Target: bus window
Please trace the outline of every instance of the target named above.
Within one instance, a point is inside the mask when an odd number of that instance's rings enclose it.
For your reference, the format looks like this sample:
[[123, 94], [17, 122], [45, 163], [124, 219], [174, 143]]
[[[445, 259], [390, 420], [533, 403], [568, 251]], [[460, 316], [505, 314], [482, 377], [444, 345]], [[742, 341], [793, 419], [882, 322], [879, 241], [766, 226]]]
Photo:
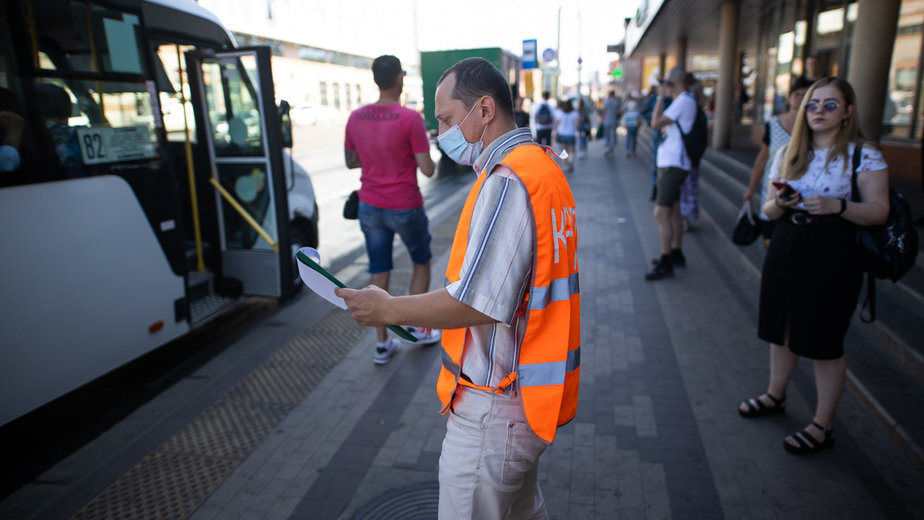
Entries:
[[[145, 83], [39, 78], [36, 84], [36, 99], [42, 119], [41, 127], [45, 128], [59, 158], [58, 165], [68, 169], [66, 178], [91, 174], [89, 170], [75, 171], [72, 166], [102, 164], [157, 157], [157, 136], [155, 131], [150, 94]], [[63, 152], [61, 146], [66, 132], [77, 136], [78, 152], [74, 155], [72, 142], [65, 147], [70, 151]], [[62, 114], [65, 105], [69, 115]]]
[[53, 2], [49, 0], [36, 0], [27, 12], [31, 22], [33, 60], [36, 70], [34, 101], [37, 107], [32, 113], [41, 117], [31, 125], [44, 134], [38, 140], [54, 150], [51, 158], [57, 167], [59, 178], [70, 178], [97, 174], [104, 172], [87, 166], [107, 164], [158, 157], [158, 140], [153, 105], [156, 86], [149, 80], [137, 15], [83, 1]]
[[44, 70], [144, 74], [146, 70], [139, 32], [139, 17], [135, 15], [79, 1], [68, 1], [67, 6], [67, 16], [43, 2], [39, 1], [33, 8], [36, 30], [36, 39], [39, 43], [37, 67]]
[[77, 133], [77, 128], [86, 128], [88, 121], [78, 110], [74, 104], [75, 99], [65, 84], [53, 81], [38, 83], [35, 89], [37, 102], [44, 124], [44, 128], [56, 155], [58, 165], [66, 169], [65, 177], [75, 177], [80, 176], [80, 167], [82, 163], [82, 156]]
[[163, 114], [164, 126], [169, 141], [185, 141], [184, 131], [188, 129], [190, 142], [196, 143], [197, 139], [195, 117], [190, 96], [188, 76], [182, 56], [195, 47], [171, 44], [162, 44], [157, 47], [157, 57], [164, 73], [164, 79], [170, 84], [159, 87], [161, 109]]
[[264, 146], [262, 120], [257, 99], [258, 94], [254, 89], [255, 82], [251, 79], [256, 68], [256, 63], [252, 55], [236, 57], [203, 63], [202, 70], [204, 89], [208, 107], [208, 116], [213, 132], [213, 139], [216, 156], [264, 156]]
[[49, 180], [53, 178], [43, 166], [45, 153], [42, 140], [36, 140], [36, 130], [41, 130], [30, 117], [28, 106], [28, 98], [23, 89], [23, 79], [19, 71], [19, 64], [11, 42], [8, 8], [7, 4], [0, 4], [0, 187], [27, 184]]

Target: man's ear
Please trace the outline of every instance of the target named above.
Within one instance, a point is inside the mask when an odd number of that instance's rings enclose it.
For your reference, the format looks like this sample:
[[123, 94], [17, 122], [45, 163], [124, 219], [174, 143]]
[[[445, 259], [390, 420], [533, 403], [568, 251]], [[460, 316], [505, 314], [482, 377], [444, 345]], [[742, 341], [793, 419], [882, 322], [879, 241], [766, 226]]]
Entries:
[[489, 96], [483, 96], [478, 103], [478, 109], [481, 113], [482, 124], [489, 124], [494, 118], [496, 114], [496, 107], [495, 100]]

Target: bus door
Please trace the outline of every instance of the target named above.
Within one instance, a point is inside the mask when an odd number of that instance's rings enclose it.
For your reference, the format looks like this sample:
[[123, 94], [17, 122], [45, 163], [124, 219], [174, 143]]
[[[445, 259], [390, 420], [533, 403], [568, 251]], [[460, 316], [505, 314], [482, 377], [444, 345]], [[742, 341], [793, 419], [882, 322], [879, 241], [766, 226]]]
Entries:
[[186, 52], [186, 59], [193, 105], [202, 108], [196, 109], [197, 129], [207, 145], [211, 165], [210, 180], [215, 192], [221, 243], [221, 277], [241, 280], [244, 294], [289, 298], [293, 292], [293, 279], [288, 222], [288, 210], [283, 162], [281, 125], [275, 102], [268, 47], [253, 47], [224, 52], [201, 50]]

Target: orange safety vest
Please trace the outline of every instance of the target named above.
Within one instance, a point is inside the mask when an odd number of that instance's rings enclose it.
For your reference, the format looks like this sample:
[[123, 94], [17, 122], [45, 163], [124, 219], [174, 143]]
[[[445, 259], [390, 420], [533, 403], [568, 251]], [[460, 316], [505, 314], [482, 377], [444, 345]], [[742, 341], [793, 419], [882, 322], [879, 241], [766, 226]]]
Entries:
[[[532, 279], [518, 313], [527, 311], [525, 335], [514, 358], [514, 371], [507, 375], [499, 386], [494, 388], [479, 386], [461, 378], [467, 328], [444, 330], [442, 335], [443, 361], [437, 385], [443, 414], [447, 413], [457, 386], [462, 385], [499, 393], [515, 381], [519, 388], [527, 421], [537, 436], [551, 443], [558, 427], [573, 419], [577, 410], [580, 367], [580, 308], [575, 203], [569, 186], [561, 170], [545, 149], [535, 145], [516, 146], [500, 162], [512, 170], [528, 190], [535, 226]], [[462, 263], [466, 252], [473, 209], [487, 173], [482, 171], [467, 197], [456, 232], [446, 274], [449, 284], [460, 280]]]

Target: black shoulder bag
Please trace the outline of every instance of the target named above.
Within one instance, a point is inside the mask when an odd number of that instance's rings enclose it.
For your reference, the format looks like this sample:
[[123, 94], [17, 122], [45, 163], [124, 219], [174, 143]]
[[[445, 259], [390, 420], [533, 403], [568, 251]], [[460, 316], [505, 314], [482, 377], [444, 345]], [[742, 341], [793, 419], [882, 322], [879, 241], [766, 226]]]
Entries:
[[[875, 278], [897, 281], [914, 266], [918, 252], [918, 237], [912, 221], [909, 205], [898, 192], [890, 187], [889, 194], [889, 213], [885, 224], [874, 226], [856, 226], [856, 242], [860, 265], [867, 274], [867, 294], [861, 310], [861, 320], [865, 323], [870, 323], [875, 320]], [[857, 182], [857, 170], [861, 161], [862, 145], [856, 145], [854, 151], [852, 165], [852, 190], [851, 201], [860, 202], [860, 195]], [[863, 311], [869, 307], [869, 320], [863, 316]]]
[[359, 204], [358, 191], [354, 189], [349, 195], [344, 205], [343, 212], [343, 218], [348, 219], [354, 220], [358, 218], [358, 212]]

